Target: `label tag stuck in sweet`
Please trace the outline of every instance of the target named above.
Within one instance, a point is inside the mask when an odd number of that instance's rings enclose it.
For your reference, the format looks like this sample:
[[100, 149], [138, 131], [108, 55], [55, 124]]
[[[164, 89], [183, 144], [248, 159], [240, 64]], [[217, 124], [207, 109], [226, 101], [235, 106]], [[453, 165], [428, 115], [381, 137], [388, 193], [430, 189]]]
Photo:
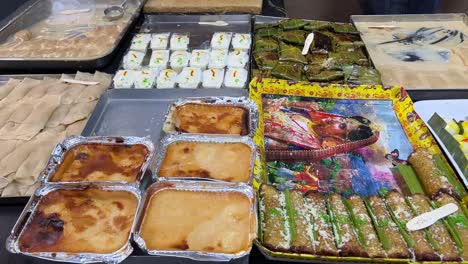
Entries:
[[412, 219], [406, 224], [406, 228], [410, 231], [413, 231], [423, 229], [430, 226], [439, 220], [457, 211], [458, 210], [458, 206], [452, 202], [441, 207], [429, 212], [425, 213], [422, 214]]
[[306, 38], [302, 52], [302, 55], [307, 55], [309, 50], [310, 46], [312, 43], [314, 39], [314, 33], [309, 33], [311, 34], [308, 34], [307, 38]]

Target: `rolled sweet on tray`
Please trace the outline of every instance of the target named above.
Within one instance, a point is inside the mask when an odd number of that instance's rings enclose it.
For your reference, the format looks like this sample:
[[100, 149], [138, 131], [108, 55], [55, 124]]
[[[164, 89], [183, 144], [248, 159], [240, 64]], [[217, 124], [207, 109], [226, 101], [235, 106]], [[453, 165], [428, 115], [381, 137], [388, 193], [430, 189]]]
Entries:
[[[459, 261], [460, 259], [457, 248], [449, 232], [446, 228], [441, 220], [439, 220], [434, 224], [428, 227], [428, 232], [433, 240], [437, 243], [438, 252], [442, 259], [442, 261]], [[407, 201], [410, 206], [415, 214], [419, 215], [433, 210], [426, 196], [421, 194], [416, 194], [410, 197], [407, 197]]]
[[323, 256], [338, 256], [338, 251], [335, 244], [333, 232], [330, 218], [327, 211], [326, 196], [320, 193], [312, 192], [306, 193], [306, 198], [310, 205], [313, 225], [314, 243], [315, 254]]
[[341, 256], [353, 256], [368, 257], [368, 255], [363, 248], [361, 244], [360, 240], [355, 231], [352, 224], [351, 218], [343, 202], [341, 195], [334, 193], [329, 196], [329, 211], [335, 236], [335, 240]]
[[388, 211], [387, 210], [384, 202], [380, 196], [372, 196], [366, 201], [366, 205], [375, 227], [378, 234], [379, 238], [382, 243], [383, 247], [387, 254], [387, 257], [392, 258], [409, 258], [410, 256], [409, 248], [401, 235], [396, 225], [393, 221]]
[[468, 213], [467, 209], [460, 204], [458, 202], [455, 198], [447, 194], [442, 193], [435, 198], [435, 204], [439, 207], [443, 206], [450, 203], [456, 204], [459, 210], [452, 214], [447, 217], [447, 222], [453, 230], [455, 236], [458, 236], [459, 241], [463, 247], [462, 256], [464, 260], [468, 260]]
[[345, 204], [349, 207], [349, 211], [354, 217], [355, 227], [362, 235], [364, 239], [364, 245], [370, 258], [382, 258], [386, 256], [386, 254], [372, 224], [372, 220], [368, 214], [367, 210], [363, 201], [358, 195], [354, 195], [347, 199]]
[[404, 196], [400, 193], [396, 191], [392, 191], [387, 194], [386, 199], [388, 209], [390, 210], [395, 222], [404, 230], [399, 230], [405, 233], [405, 239], [407, 243], [413, 250], [416, 260], [421, 261], [436, 261], [440, 260], [440, 258], [435, 250], [436, 245], [431, 244], [431, 242], [427, 238], [426, 230], [408, 231], [406, 228], [406, 223], [410, 220], [416, 216], [412, 212], [410, 207], [406, 204]]
[[314, 253], [313, 244], [312, 240], [313, 236], [312, 224], [309, 210], [310, 206], [307, 201], [304, 197], [302, 193], [298, 191], [291, 191], [290, 196], [291, 204], [295, 211], [293, 215], [293, 220], [295, 225], [295, 229], [296, 233], [292, 242], [291, 246], [291, 250], [298, 253]]
[[263, 245], [272, 250], [286, 252], [290, 250], [291, 238], [286, 211], [285, 210], [285, 198], [284, 194], [271, 185], [262, 184], [260, 188], [260, 209], [262, 213], [262, 217]]
[[427, 149], [421, 148], [414, 151], [410, 156], [408, 160], [409, 162], [416, 172], [426, 192], [430, 196], [434, 196], [441, 192], [444, 192], [457, 195], [455, 190], [451, 183], [448, 181], [447, 176], [437, 165], [434, 159], [433, 155], [431, 155]]

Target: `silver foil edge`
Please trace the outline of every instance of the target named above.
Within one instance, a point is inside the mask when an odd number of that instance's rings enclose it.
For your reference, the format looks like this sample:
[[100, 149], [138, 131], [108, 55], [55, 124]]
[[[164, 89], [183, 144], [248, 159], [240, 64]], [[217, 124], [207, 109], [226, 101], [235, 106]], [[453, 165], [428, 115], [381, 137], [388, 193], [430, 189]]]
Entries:
[[243, 143], [250, 147], [252, 152], [250, 162], [250, 174], [247, 184], [251, 184], [255, 176], [255, 171], [256, 161], [259, 157], [259, 152], [257, 146], [251, 138], [246, 136], [226, 135], [195, 134], [169, 134], [161, 140], [158, 153], [156, 160], [156, 165], [152, 175], [154, 181], [163, 180], [197, 180], [219, 182], [226, 182], [226, 181], [208, 178], [190, 177], [186, 177], [182, 176], [178, 177], [165, 177], [159, 176], [159, 172], [166, 155], [168, 146], [177, 142], [190, 142], [221, 143]]
[[[255, 133], [258, 128], [258, 122], [259, 116], [258, 107], [256, 103], [249, 98], [244, 96], [240, 97], [218, 96], [214, 96], [212, 97], [190, 97], [182, 99], [179, 99], [170, 105], [167, 111], [165, 116], [165, 120], [163, 126], [163, 131], [168, 134], [179, 133], [175, 128], [173, 115], [175, 108], [182, 105], [191, 103], [198, 104], [211, 105], [232, 106], [241, 107], [249, 111], [248, 119], [248, 132], [247, 136], [253, 137]], [[199, 134], [202, 135], [207, 135], [205, 134]]]
[[[149, 255], [164, 256], [187, 258], [198, 261], [227, 261], [240, 258], [249, 254], [251, 250], [258, 231], [258, 225], [256, 193], [251, 186], [244, 183], [237, 183], [219, 182], [207, 181], [203, 182], [199, 181], [168, 180], [154, 183], [148, 187], [147, 191], [161, 185], [162, 187], [152, 193], [146, 192], [143, 198], [142, 206], [140, 206], [138, 214], [137, 226], [133, 235], [133, 239], [139, 247]], [[152, 196], [158, 192], [166, 189], [200, 192], [235, 192], [244, 194], [249, 198], [250, 204], [250, 210], [251, 214], [250, 218], [251, 224], [251, 231], [249, 235], [249, 241], [251, 241], [249, 248], [243, 251], [233, 254], [194, 251], [178, 250], [171, 251], [167, 250], [152, 250], [148, 249], [144, 240], [140, 235], [141, 227], [144, 217], [144, 212]]]
[[[54, 261], [61, 261], [73, 263], [93, 263], [98, 262], [113, 263], [117, 263], [121, 262], [129, 256], [133, 252], [133, 248], [131, 244], [131, 239], [134, 233], [138, 219], [138, 215], [142, 202], [142, 198], [141, 191], [137, 188], [133, 186], [113, 185], [115, 186], [105, 186], [90, 183], [86, 184], [53, 184], [40, 186], [31, 197], [19, 217], [6, 241], [6, 248], [9, 252]], [[126, 191], [131, 193], [136, 197], [138, 202], [132, 224], [127, 241], [121, 248], [114, 252], [102, 254], [98, 253], [79, 253], [57, 252], [25, 252], [20, 250], [19, 245], [19, 239], [25, 229], [30, 223], [36, 211], [37, 206], [42, 198], [50, 192], [63, 189], [70, 190], [82, 190], [90, 187], [97, 187], [103, 190], [114, 191]]]

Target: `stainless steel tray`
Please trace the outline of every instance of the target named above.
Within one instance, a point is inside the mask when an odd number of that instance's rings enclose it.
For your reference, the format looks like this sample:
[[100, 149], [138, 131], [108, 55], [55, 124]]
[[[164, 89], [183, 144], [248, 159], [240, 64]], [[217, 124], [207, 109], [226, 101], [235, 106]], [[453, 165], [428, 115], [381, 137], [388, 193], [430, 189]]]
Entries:
[[[136, 7], [135, 12], [131, 13], [128, 21], [115, 41], [112, 48], [108, 50], [105, 54], [94, 57], [84, 58], [43, 58], [39, 57], [35, 58], [23, 57], [0, 57], [0, 69], [7, 69], [11, 70], [16, 69], [63, 69], [94, 69], [102, 67], [109, 63], [113, 56], [117, 51], [118, 45], [136, 20], [143, 6], [145, 0], [131, 0], [128, 2]], [[47, 19], [52, 13], [53, 6], [51, 0], [47, 1], [41, 0], [29, 0], [11, 15], [2, 21], [0, 25], [0, 43], [2, 43], [15, 33], [23, 29], [30, 27], [39, 21]], [[107, 6], [120, 4], [120, 1], [113, 1], [95, 0], [93, 1], [84, 1], [84, 4], [94, 3], [99, 8], [96, 12], [101, 12]]]
[[[168, 107], [179, 98], [192, 97], [215, 96], [227, 95], [232, 96], [247, 96], [247, 91], [242, 89], [174, 89], [162, 90], [154, 89], [146, 90], [124, 89], [111, 89], [102, 95], [93, 113], [89, 119], [82, 133], [82, 136], [138, 136], [142, 137], [149, 136], [157, 147], [160, 138]], [[156, 147], [155, 151], [159, 150]]]
[[[386, 59], [385, 60], [379, 59], [381, 52], [372, 47], [376, 45], [366, 38], [366, 34], [359, 28], [359, 23], [382, 23], [383, 26], [395, 26], [401, 22], [424, 22], [423, 27], [430, 27], [431, 22], [454, 22], [458, 21], [466, 24], [465, 37], [468, 33], [468, 16], [464, 13], [448, 13], [446, 14], [438, 14], [396, 15], [351, 15], [352, 22], [359, 31], [369, 53], [370, 57], [380, 72], [381, 70], [383, 84], [388, 86], [397, 85], [403, 85], [408, 90], [416, 91], [447, 91], [455, 98], [457, 90], [463, 93], [468, 87], [468, 79], [466, 79], [466, 74], [460, 73], [460, 75], [465, 75], [464, 82], [460, 82], [454, 87], [448, 83], [444, 87], [437, 85], [432, 85], [430, 80], [425, 82], [428, 76], [434, 76], [434, 78], [444, 79], [447, 74], [443, 72], [449, 70], [451, 63], [447, 62], [447, 67], [431, 70], [423, 75], [417, 76], [418, 71], [408, 72], [406, 79], [413, 80], [407, 85], [397, 80], [393, 81], [393, 74], [389, 74], [388, 80], [384, 79], [385, 71], [384, 66], [390, 69], [403, 67], [403, 65], [410, 69], [414, 68], [414, 65], [409, 64], [395, 64]], [[429, 61], [433, 65], [440, 65], [441, 63]], [[425, 45], [418, 45], [418, 49], [423, 49]], [[447, 97], [441, 92], [439, 97]], [[427, 96], [423, 99], [433, 99]], [[425, 71], [428, 67], [420, 68]], [[395, 34], [401, 34], [401, 32], [395, 32]], [[400, 28], [405, 29], [405, 25]], [[430, 67], [434, 67], [429, 64]], [[414, 80], [420, 80], [415, 82]]]

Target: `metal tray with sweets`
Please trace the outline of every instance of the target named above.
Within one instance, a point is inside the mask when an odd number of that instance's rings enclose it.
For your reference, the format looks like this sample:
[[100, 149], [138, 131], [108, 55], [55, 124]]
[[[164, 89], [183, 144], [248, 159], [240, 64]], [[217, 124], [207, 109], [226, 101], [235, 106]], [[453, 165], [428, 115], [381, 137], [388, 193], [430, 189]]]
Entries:
[[[399, 85], [408, 90], [412, 90], [423, 99], [447, 99], [446, 91], [451, 94], [462, 93], [468, 86], [468, 79], [466, 75], [467, 66], [463, 63], [466, 57], [468, 26], [468, 16], [463, 13], [449, 13], [445, 14], [370, 15], [351, 15], [352, 22], [359, 31], [374, 64], [381, 74], [383, 85], [390, 86]], [[433, 93], [431, 98], [429, 93]]]
[[[140, 33], [142, 34], [169, 33], [169, 40], [173, 34], [179, 34], [188, 35], [189, 39], [188, 48], [189, 58], [191, 52], [196, 49], [206, 50], [211, 51], [211, 46], [210, 44], [213, 34], [217, 32], [244, 33], [251, 35], [251, 24], [252, 16], [247, 14], [213, 15], [169, 15], [165, 14], [159, 15], [145, 14], [143, 23], [137, 32], [132, 32], [134, 36]], [[156, 66], [150, 67], [150, 60], [153, 51], [163, 51], [154, 49], [149, 45], [144, 51], [139, 51], [144, 53], [143, 59], [141, 63], [138, 67], [125, 67], [125, 59], [127, 55], [123, 57], [119, 68], [129, 70], [143, 70], [147, 71], [156, 70], [171, 69], [169, 61], [166, 67]], [[247, 78], [243, 88], [247, 88], [250, 80], [250, 73], [251, 69], [249, 58], [244, 68], [247, 72]], [[250, 57], [252, 44], [246, 52]], [[169, 43], [166, 49], [172, 54]], [[226, 66], [222, 68], [226, 74], [228, 67]], [[196, 88], [204, 88], [201, 82]], [[234, 51], [230, 44], [228, 51]], [[220, 88], [227, 88], [223, 82]], [[144, 88], [138, 86], [136, 83], [134, 88]], [[129, 47], [126, 54], [132, 49]], [[202, 72], [207, 68], [201, 68]], [[130, 87], [121, 87], [124, 88], [132, 88]]]
[[251, 184], [255, 173], [255, 167], [257, 162], [259, 162], [259, 156], [258, 152], [257, 147], [253, 141], [250, 137], [243, 137], [228, 135], [224, 135], [220, 136], [216, 135], [204, 135], [182, 134], [172, 134], [168, 135], [161, 140], [160, 147], [158, 153], [158, 157], [156, 163], [156, 167], [153, 174], [153, 178], [155, 181], [168, 180], [174, 179], [175, 180], [181, 179], [186, 180], [208, 180], [225, 182], [221, 180], [217, 180], [209, 178], [187, 177], [183, 177], [186, 175], [180, 175], [180, 177], [165, 177], [159, 176], [160, 169], [166, 157], [167, 148], [172, 144], [179, 142], [189, 142], [212, 143], [242, 143], [246, 145], [251, 149], [250, 168], [250, 175], [249, 179], [245, 183]]
[[19, 239], [25, 229], [30, 223], [36, 212], [37, 207], [41, 202], [44, 196], [54, 191], [61, 190], [83, 190], [90, 187], [96, 187], [102, 190], [111, 191], [124, 191], [129, 192], [137, 198], [138, 202], [136, 209], [139, 210], [141, 206], [141, 201], [142, 199], [140, 190], [131, 186], [116, 185], [112, 186], [100, 186], [93, 184], [81, 184], [79, 185], [73, 184], [67, 185], [44, 185], [35, 190], [35, 194], [31, 197], [18, 219], [6, 241], [6, 247], [9, 252], [47, 260], [68, 262], [75, 263], [92, 263], [97, 262], [114, 263], [118, 263], [122, 261], [126, 258], [133, 252], [133, 248], [131, 244], [130, 240], [135, 229], [138, 217], [138, 213], [136, 211], [133, 219], [133, 223], [129, 233], [127, 242], [119, 249], [112, 253], [101, 253], [51, 252], [26, 252], [21, 250], [19, 244]]
[[[124, 16], [116, 20], [109, 20], [104, 18], [104, 9], [113, 5], [120, 5], [118, 1], [107, 2], [102, 0], [86, 1], [82, 0], [73, 2], [65, 1], [50, 1], [30, 0], [2, 22], [0, 26], [0, 47], [14, 45], [19, 54], [14, 56], [0, 56], [0, 69], [19, 70], [30, 69], [93, 69], [100, 68], [108, 64], [116, 53], [118, 45], [127, 32], [135, 22], [144, 3], [140, 0], [131, 0], [126, 3]], [[41, 45], [57, 45], [57, 49], [48, 51], [50, 53], [69, 48], [73, 46], [72, 41], [81, 41], [91, 35], [93, 30], [98, 27], [111, 27], [115, 27], [118, 32], [109, 48], [95, 55], [71, 55], [64, 51], [62, 55], [45, 54], [38, 56], [32, 56], [27, 52], [23, 52], [18, 48], [25, 42], [24, 51], [41, 48]], [[45, 43], [32, 44], [37, 40], [44, 39]], [[84, 45], [84, 49], [90, 48]]]
[[156, 152], [157, 150], [166, 113], [169, 106], [180, 98], [191, 97], [216, 96], [244, 96], [247, 94], [246, 90], [240, 89], [167, 89], [160, 90], [158, 89], [112, 89], [105, 92], [100, 99], [82, 132], [82, 136], [128, 136], [149, 137], [155, 144]]
[[[252, 246], [253, 240], [256, 236], [258, 227], [257, 222], [257, 204], [255, 191], [248, 185], [241, 183], [227, 183], [207, 181], [204, 182], [196, 181], [167, 180], [169, 181], [160, 181], [153, 184], [148, 188], [144, 196], [142, 206], [139, 208], [137, 224], [133, 237], [134, 240], [142, 250], [151, 255], [186, 258], [197, 261], [228, 261], [242, 258], [250, 253]], [[151, 199], [155, 193], [167, 189], [196, 192], [209, 192], [224, 193], [229, 192], [240, 193], [246, 196], [250, 201], [250, 224], [249, 241], [251, 241], [249, 248], [243, 251], [231, 254], [206, 252], [189, 250], [154, 250], [148, 249], [140, 233], [146, 209]]]
[[141, 137], [119, 137], [97, 136], [93, 137], [73, 136], [66, 139], [61, 143], [57, 144], [53, 150], [47, 166], [40, 177], [40, 181], [46, 184], [56, 184], [60, 185], [67, 184], [82, 184], [87, 182], [78, 181], [76, 182], [52, 182], [51, 179], [64, 160], [65, 157], [68, 151], [74, 147], [85, 144], [123, 145], [121, 146], [130, 145], [144, 145], [149, 151], [144, 161], [141, 166], [135, 183], [120, 181], [99, 181], [93, 182], [94, 184], [115, 185], [132, 185], [138, 187], [144, 175], [154, 156], [154, 145], [149, 138]]
[[164, 123], [163, 130], [166, 133], [179, 133], [176, 128], [174, 123], [174, 119], [173, 115], [176, 108], [183, 105], [188, 104], [216, 105], [223, 106], [241, 107], [248, 111], [247, 130], [248, 130], [247, 135], [249, 136], [253, 136], [257, 130], [259, 113], [258, 112], [258, 107], [251, 99], [244, 97], [238, 97], [219, 96], [215, 97], [197, 97], [181, 99], [177, 101], [170, 105], [166, 115], [166, 119]]
[[[286, 79], [293, 81], [307, 81], [321, 83], [345, 83], [351, 86], [357, 86], [365, 83], [370, 84], [380, 84], [380, 76], [375, 69], [367, 51], [357, 31], [344, 26], [352, 26], [348, 23], [315, 20], [297, 19], [255, 15], [254, 20], [254, 33], [253, 50], [251, 58], [252, 72], [252, 77]], [[277, 52], [273, 45], [287, 44], [302, 51], [306, 38], [310, 35], [315, 36], [316, 41], [311, 44], [310, 50], [303, 60], [299, 58], [284, 58], [285, 62], [293, 63], [295, 71], [279, 68], [275, 62], [283, 60], [281, 52]], [[265, 40], [265, 48], [256, 47], [258, 40]], [[283, 29], [290, 20], [291, 29]], [[281, 33], [283, 32], [292, 32], [291, 36]], [[315, 69], [320, 63], [324, 67]], [[303, 39], [297, 36], [301, 31]], [[260, 34], [259, 30], [267, 30]], [[336, 47], [349, 47], [346, 49]], [[300, 23], [294, 28], [295, 23]], [[271, 33], [267, 32], [270, 27]], [[356, 54], [355, 59], [352, 54]], [[258, 64], [265, 63], [263, 66]], [[312, 27], [313, 23], [317, 25]]]

